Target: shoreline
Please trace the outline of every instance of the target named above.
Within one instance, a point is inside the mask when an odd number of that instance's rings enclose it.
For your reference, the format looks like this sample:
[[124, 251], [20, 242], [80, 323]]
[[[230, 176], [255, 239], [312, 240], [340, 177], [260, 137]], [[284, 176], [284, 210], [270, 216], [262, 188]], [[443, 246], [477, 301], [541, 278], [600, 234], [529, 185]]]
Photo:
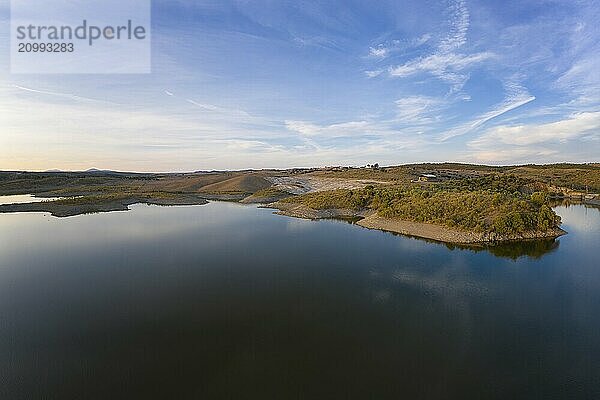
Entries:
[[540, 231], [526, 232], [522, 234], [504, 235], [500, 235], [492, 233], [485, 233], [471, 232], [434, 224], [392, 219], [376, 216], [378, 215], [374, 214], [355, 223], [362, 227], [390, 232], [408, 236], [423, 238], [445, 243], [464, 245], [483, 244], [491, 244], [515, 241], [522, 241], [544, 239], [555, 239], [568, 233], [560, 228], [556, 228], [545, 231]]
[[316, 220], [322, 219], [345, 218], [365, 218], [368, 214], [368, 210], [363, 211], [358, 211], [347, 209], [330, 209], [316, 210], [300, 204], [292, 203], [288, 203], [274, 202], [260, 206], [263, 208], [269, 208], [279, 210], [275, 212], [275, 214], [303, 219]]
[[333, 209], [315, 210], [303, 205], [290, 203], [271, 203], [264, 207], [278, 210], [274, 214], [304, 219], [315, 220], [337, 218], [360, 218], [355, 224], [365, 228], [383, 231], [445, 243], [459, 245], [496, 244], [514, 241], [522, 241], [542, 239], [555, 239], [568, 233], [560, 228], [554, 228], [547, 231], [534, 231], [510, 235], [500, 235], [493, 233], [481, 233], [462, 230], [435, 224], [392, 219], [378, 216], [376, 212], [369, 210], [356, 211], [347, 209]]
[[134, 196], [117, 199], [111, 199], [103, 202], [91, 203], [85, 203], [74, 200], [45, 201], [30, 203], [20, 203], [0, 205], [0, 213], [42, 212], [50, 213], [53, 216], [61, 218], [87, 214], [120, 211], [128, 211], [130, 206], [136, 204], [143, 204], [163, 206], [175, 206], [198, 205], [208, 204], [208, 200], [202, 197], [192, 196], [184, 196], [177, 198], [163, 198], [148, 196]]
[[586, 199], [588, 200], [584, 200], [583, 204], [585, 204], [600, 207], [600, 199]]
[[[265, 202], [258, 207], [276, 209], [274, 214], [310, 220], [331, 219], [356, 219], [355, 224], [364, 228], [378, 230], [450, 244], [463, 245], [487, 245], [515, 241], [522, 241], [542, 239], [554, 239], [568, 233], [559, 228], [554, 228], [547, 231], [532, 231], [521, 234], [503, 235], [492, 233], [482, 233], [463, 230], [435, 224], [393, 219], [379, 216], [374, 210], [330, 209], [317, 210], [297, 203], [284, 203], [278, 201], [269, 203]], [[181, 194], [177, 197], [134, 196], [89, 203], [72, 199], [31, 203], [21, 203], [0, 205], [0, 213], [37, 212], [46, 212], [56, 217], [67, 217], [86, 214], [129, 210], [129, 206], [135, 204], [143, 204], [168, 206], [205, 205], [211, 200], [222, 201], [231, 201], [243, 204], [257, 203], [267, 198], [255, 198], [259, 201], [244, 201], [245, 195], [213, 195]]]

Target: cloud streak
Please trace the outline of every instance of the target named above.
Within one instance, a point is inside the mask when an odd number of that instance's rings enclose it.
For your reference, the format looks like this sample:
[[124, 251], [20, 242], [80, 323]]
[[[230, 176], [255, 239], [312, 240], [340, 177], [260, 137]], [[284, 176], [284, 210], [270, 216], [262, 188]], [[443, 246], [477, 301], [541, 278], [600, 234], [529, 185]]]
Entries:
[[[572, 114], [566, 118], [551, 122], [510, 125], [504, 125], [491, 128], [478, 137], [468, 142], [467, 146], [469, 150], [466, 157], [478, 162], [489, 163], [518, 163], [547, 162], [565, 160], [574, 161], [573, 154], [583, 157], [588, 161], [593, 160], [597, 154], [598, 144], [600, 140], [600, 112], [582, 112]], [[587, 143], [586, 147], [580, 144]]]
[[431, 34], [424, 34], [418, 37], [407, 39], [396, 39], [375, 45], [369, 48], [369, 56], [376, 59], [384, 59], [392, 55], [421, 47], [431, 40]]
[[391, 77], [406, 78], [419, 73], [428, 73], [451, 85], [451, 93], [460, 92], [469, 77], [465, 71], [476, 65], [493, 58], [494, 54], [490, 52], [459, 53], [460, 49], [467, 43], [467, 35], [470, 24], [470, 16], [465, 0], [456, 0], [449, 5], [450, 20], [450, 29], [447, 35], [441, 39], [435, 51], [431, 54], [411, 60], [403, 64], [389, 67], [388, 72]]
[[12, 88], [18, 89], [18, 90], [30, 93], [59, 97], [76, 101], [87, 102], [99, 103], [110, 104], [116, 104], [116, 103], [80, 96], [72, 94], [45, 90], [35, 89], [22, 86], [18, 85], [12, 85]]
[[[383, 163], [456, 160], [484, 162], [543, 161], [599, 161], [600, 141], [595, 114], [600, 108], [600, 32], [597, 27], [600, 12], [594, 1], [552, 2], [552, 7], [541, 7], [534, 1], [519, 3], [519, 13], [503, 12], [498, 2], [458, 0], [355, 2], [322, 2], [310, 0], [299, 6], [289, 0], [263, 3], [229, 0], [202, 2], [178, 0], [166, 7], [157, 3], [153, 36], [153, 74], [146, 76], [25, 76], [8, 74], [10, 60], [0, 59], [0, 162], [4, 168], [62, 168], [61, 163], [124, 169], [181, 169]], [[9, 22], [9, 10], [0, 8], [0, 24]], [[190, 15], [184, 30], [176, 15]]]
[[505, 84], [507, 94], [504, 100], [495, 106], [490, 110], [478, 116], [469, 122], [454, 128], [442, 134], [439, 138], [443, 141], [472, 132], [486, 123], [507, 113], [531, 102], [537, 98], [531, 95], [526, 88], [514, 81], [510, 81]]
[[588, 134], [592, 137], [596, 138], [600, 137], [600, 112], [585, 112], [571, 115], [569, 118], [549, 123], [507, 126], [500, 126], [492, 128], [478, 138], [473, 140], [468, 143], [469, 147], [474, 148], [488, 148], [499, 145], [527, 146], [548, 143], [559, 144]]
[[429, 96], [408, 96], [395, 101], [397, 108], [397, 115], [395, 120], [400, 123], [411, 125], [431, 125], [439, 119], [440, 112], [447, 104], [438, 98]]

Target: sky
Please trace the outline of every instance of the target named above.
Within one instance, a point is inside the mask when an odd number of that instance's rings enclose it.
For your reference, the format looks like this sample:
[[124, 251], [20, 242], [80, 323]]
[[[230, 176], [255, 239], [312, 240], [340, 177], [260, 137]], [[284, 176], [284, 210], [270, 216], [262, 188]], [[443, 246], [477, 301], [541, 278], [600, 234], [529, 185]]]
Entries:
[[0, 170], [84, 170], [90, 168], [136, 171], [188, 171], [222, 169], [273, 168], [453, 161], [495, 165], [562, 162], [600, 162], [600, 0], [504, 0], [395, 0], [369, 1], [153, 0], [152, 5], [152, 74], [104, 75], [87, 74], [33, 75], [11, 74], [9, 57], [10, 1], [0, 0], [0, 105]]

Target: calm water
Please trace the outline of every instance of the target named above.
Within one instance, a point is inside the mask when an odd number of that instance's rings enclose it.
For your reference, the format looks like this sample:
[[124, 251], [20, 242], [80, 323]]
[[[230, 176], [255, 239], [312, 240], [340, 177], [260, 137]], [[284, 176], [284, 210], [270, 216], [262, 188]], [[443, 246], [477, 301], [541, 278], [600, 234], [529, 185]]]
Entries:
[[386, 398], [427, 399], [598, 399], [600, 393], [600, 210], [576, 206], [556, 208], [570, 234], [556, 241], [510, 246], [490, 251], [474, 251], [368, 230], [337, 221], [312, 222], [272, 215], [270, 210], [227, 203], [212, 203], [204, 206], [163, 208], [137, 205], [131, 211], [57, 219], [43, 214], [0, 214], [0, 399], [104, 399], [125, 398], [196, 399], [381, 399]]

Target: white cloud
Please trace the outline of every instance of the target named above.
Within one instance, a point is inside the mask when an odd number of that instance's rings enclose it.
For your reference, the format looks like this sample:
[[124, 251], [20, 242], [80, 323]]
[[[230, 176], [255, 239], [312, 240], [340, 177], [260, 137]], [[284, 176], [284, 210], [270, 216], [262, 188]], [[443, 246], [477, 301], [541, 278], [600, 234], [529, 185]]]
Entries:
[[452, 15], [451, 20], [451, 28], [448, 36], [443, 39], [440, 44], [439, 47], [440, 52], [447, 53], [457, 50], [465, 44], [467, 40], [467, 34], [470, 24], [470, 15], [464, 0], [458, 0], [450, 3], [449, 11]]
[[387, 57], [389, 50], [381, 45], [379, 46], [370, 48], [369, 51], [370, 56], [378, 58], [383, 58]]
[[511, 164], [534, 163], [547, 163], [552, 161], [550, 160], [561, 160], [555, 157], [561, 153], [557, 150], [553, 150], [545, 148], [529, 149], [531, 148], [520, 148], [518, 149], [495, 149], [478, 151], [467, 157], [473, 162], [488, 164]]
[[469, 76], [466, 72], [470, 67], [493, 58], [494, 54], [490, 52], [461, 53], [457, 52], [467, 43], [467, 35], [470, 24], [470, 16], [464, 0], [457, 0], [451, 3], [448, 11], [451, 15], [449, 22], [450, 29], [447, 35], [441, 39], [436, 49], [432, 54], [411, 60], [401, 65], [389, 67], [388, 71], [390, 76], [404, 78], [419, 73], [428, 73], [450, 84], [452, 94], [461, 91]]
[[[300, 135], [301, 139], [312, 147], [321, 149], [325, 148], [338, 149], [353, 147], [361, 154], [365, 149], [365, 143], [374, 146], [382, 146], [382, 148], [413, 149], [421, 149], [434, 142], [419, 134], [419, 130], [423, 130], [423, 125], [428, 117], [424, 115], [419, 117], [418, 104], [411, 105], [405, 104], [400, 111], [404, 114], [389, 120], [374, 120], [352, 121], [330, 124], [317, 124], [305, 121], [284, 121], [287, 129]], [[331, 140], [338, 140], [335, 144], [331, 144]]]
[[85, 102], [101, 103], [112, 104], [116, 103], [111, 103], [106, 101], [83, 97], [72, 94], [66, 93], [57, 92], [53, 91], [36, 89], [26, 87], [18, 85], [12, 85], [12, 87], [21, 91], [37, 94], [59, 97], [70, 100]]
[[200, 103], [190, 99], [186, 99], [187, 102], [202, 109], [210, 111], [220, 111], [220, 108], [214, 105], [210, 104], [206, 104]]
[[381, 70], [371, 70], [369, 71], [365, 71], [365, 75], [370, 78], [372, 78], [376, 77], [380, 75], [385, 71]]
[[235, 121], [239, 123], [259, 124], [266, 125], [274, 125], [274, 121], [268, 119], [263, 117], [253, 115], [243, 110], [223, 107], [207, 103], [201, 103], [191, 99], [185, 99], [186, 102], [205, 111], [215, 114], [232, 118]]
[[508, 98], [501, 104], [496, 108], [486, 113], [479, 119], [471, 125], [472, 129], [476, 128], [487, 122], [504, 114], [515, 109], [531, 102], [535, 100], [535, 96], [531, 96], [526, 94], [522, 94], [524, 95], [514, 98]]
[[471, 121], [449, 130], [441, 135], [440, 139], [444, 141], [454, 137], [466, 134], [478, 128], [487, 122], [515, 109], [531, 102], [535, 100], [535, 96], [533, 96], [521, 85], [514, 81], [509, 81], [505, 83], [506, 95], [505, 99], [487, 112], [480, 115]]
[[286, 121], [285, 125], [289, 131], [299, 134], [301, 140], [309, 146], [320, 151], [344, 152], [353, 151], [357, 152], [351, 157], [356, 157], [370, 152], [372, 158], [378, 157], [376, 149], [380, 156], [402, 150], [421, 150], [434, 143], [421, 135], [416, 135], [413, 129], [398, 128], [399, 119], [394, 119], [387, 121], [374, 120], [352, 121], [325, 125], [302, 121]]
[[304, 121], [285, 121], [285, 125], [288, 130], [299, 133], [304, 136], [322, 136], [327, 138], [346, 137], [358, 136], [370, 133], [374, 130], [380, 130], [377, 128], [373, 127], [373, 125], [366, 121], [353, 121], [328, 125], [318, 125]]
[[506, 126], [500, 126], [492, 128], [478, 138], [468, 143], [469, 147], [478, 149], [489, 148], [499, 145], [527, 146], [545, 143], [550, 143], [559, 144], [589, 134], [593, 137], [600, 137], [600, 112], [586, 112], [584, 113], [576, 113], [566, 119], [548, 123], [524, 125]]
[[494, 163], [542, 163], [564, 161], [568, 160], [578, 162], [585, 160], [592, 161], [597, 159], [600, 152], [600, 112], [575, 113], [567, 118], [553, 122], [508, 126], [499, 126], [490, 129], [477, 138], [467, 143], [469, 151], [465, 158], [475, 162]]
[[397, 53], [420, 47], [429, 42], [431, 38], [431, 34], [424, 34], [418, 37], [406, 39], [396, 39], [378, 44], [369, 48], [369, 56], [374, 58], [385, 59], [393, 53]]
[[414, 60], [402, 65], [389, 68], [390, 75], [398, 77], [406, 77], [419, 72], [429, 72], [441, 78], [442, 78], [448, 73], [454, 71], [460, 71], [470, 66], [487, 60], [493, 57], [493, 53], [483, 52], [470, 55], [464, 55], [452, 53], [442, 54], [435, 54]]
[[427, 96], [409, 96], [400, 99], [395, 102], [397, 109], [397, 116], [396, 120], [399, 122], [415, 125], [419, 125], [430, 124], [440, 117], [437, 115], [444, 103], [441, 99]]
[[597, 52], [593, 52], [575, 61], [568, 70], [557, 79], [556, 83], [556, 87], [565, 90], [569, 93], [579, 97], [593, 98], [596, 102], [600, 102], [600, 56]]
[[[595, 2], [581, 2], [579, 15], [565, 23], [563, 36], [567, 42], [564, 51], [557, 60], [552, 60], [556, 66], [554, 71], [562, 71], [551, 87], [569, 95], [572, 101], [584, 105], [592, 105], [597, 110], [600, 105], [600, 43], [598, 39], [598, 20], [600, 16], [600, 10]], [[553, 46], [557, 44], [550, 42]]]
[[[81, 101], [79, 96], [22, 87], [9, 86], [0, 91], [0, 169], [22, 169], [45, 170], [53, 168], [82, 170], [92, 167], [141, 171], [176, 171], [209, 168], [242, 168], [259, 164], [266, 165], [272, 159], [284, 160], [283, 154], [289, 154], [290, 150], [271, 143], [282, 137], [282, 123], [276, 132], [269, 124], [249, 128], [243, 115], [210, 111], [201, 115], [191, 108], [172, 113], [166, 110], [142, 109], [135, 105]], [[257, 160], [256, 154], [261, 154], [261, 160], [248, 166], [248, 159]]]
[[411, 43], [410, 47], [418, 47], [423, 45], [430, 41], [431, 37], [432, 37], [431, 34], [427, 33], [428, 34], [424, 34], [418, 38], [414, 39]]

